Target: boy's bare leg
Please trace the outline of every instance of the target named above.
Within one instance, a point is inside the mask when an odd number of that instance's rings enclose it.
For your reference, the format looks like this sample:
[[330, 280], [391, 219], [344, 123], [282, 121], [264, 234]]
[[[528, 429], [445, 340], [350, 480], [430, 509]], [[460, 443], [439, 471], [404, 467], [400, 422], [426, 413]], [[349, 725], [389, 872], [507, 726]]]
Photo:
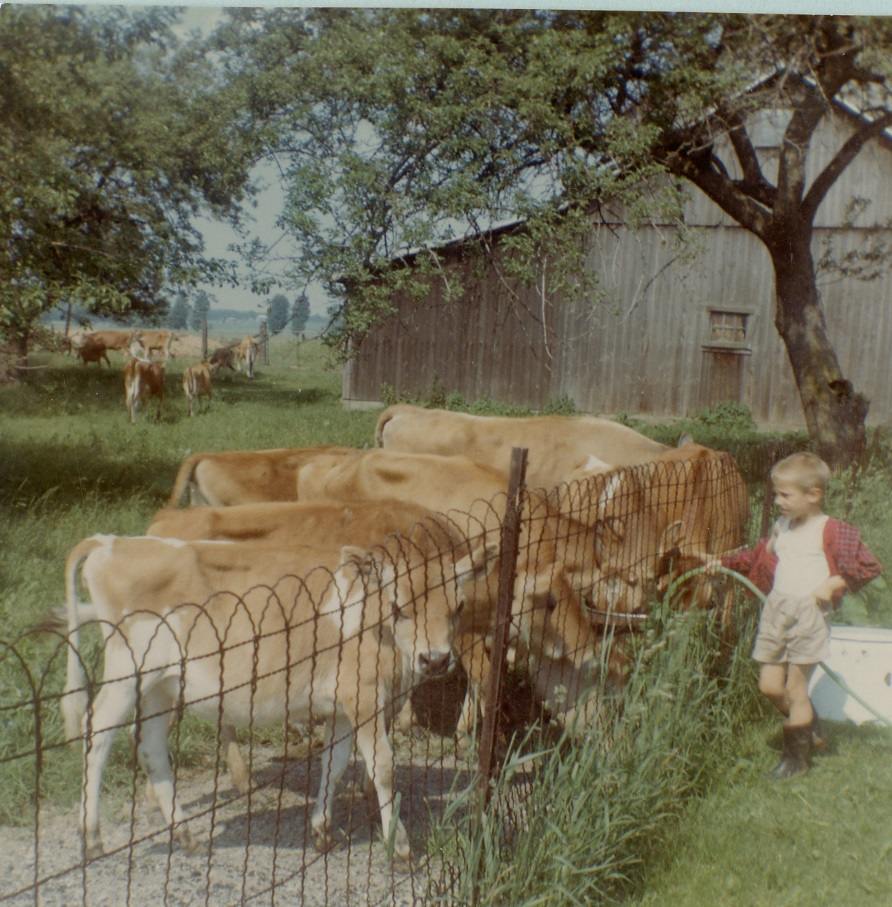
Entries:
[[809, 681], [815, 669], [816, 664], [790, 664], [787, 669], [786, 684], [786, 697], [789, 710], [789, 714], [785, 723], [789, 726], [797, 726], [810, 725], [814, 717], [814, 711], [808, 693]]
[[762, 663], [760, 667], [759, 684], [759, 691], [766, 696], [785, 717], [789, 717], [789, 702], [786, 688], [787, 664], [770, 664]]

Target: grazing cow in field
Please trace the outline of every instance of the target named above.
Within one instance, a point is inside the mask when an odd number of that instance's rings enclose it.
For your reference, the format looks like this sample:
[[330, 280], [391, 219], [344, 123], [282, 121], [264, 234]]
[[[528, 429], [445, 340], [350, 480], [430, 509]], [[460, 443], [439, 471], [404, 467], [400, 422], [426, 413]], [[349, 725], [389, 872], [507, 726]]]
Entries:
[[211, 352], [208, 361], [211, 366], [218, 369], [226, 367], [232, 371], [236, 371], [235, 360], [235, 351], [234, 347], [228, 346], [226, 347], [220, 347]]
[[188, 407], [188, 414], [192, 418], [194, 405], [197, 401], [200, 410], [202, 396], [207, 399], [207, 406], [205, 412], [209, 408], [212, 395], [212, 383], [211, 379], [213, 367], [206, 362], [187, 367], [183, 373], [182, 384]]
[[297, 483], [298, 469], [319, 456], [348, 458], [360, 454], [359, 449], [333, 446], [271, 449], [251, 451], [197, 452], [184, 459], [178, 471], [167, 506], [178, 507], [188, 489], [191, 503], [219, 506], [270, 501], [294, 501], [298, 499]]
[[157, 353], [166, 361], [174, 356], [171, 348], [173, 342], [176, 338], [175, 334], [168, 330], [141, 330], [136, 332], [136, 336], [140, 339], [150, 357], [153, 353]]
[[107, 365], [111, 366], [107, 353], [107, 347], [100, 341], [89, 338], [84, 340], [78, 345], [74, 347], [76, 354], [81, 360], [84, 366], [91, 362], [96, 362], [101, 368], [101, 361], [104, 359]]
[[101, 330], [74, 334], [71, 339], [72, 344], [76, 350], [80, 343], [93, 341], [103, 344], [106, 350], [116, 350], [126, 354], [135, 336], [135, 332], [131, 330]]
[[151, 396], [157, 399], [156, 421], [160, 420], [164, 394], [164, 387], [165, 375], [164, 364], [160, 362], [152, 362], [142, 358], [132, 357], [125, 363], [124, 374], [125, 404], [128, 410], [131, 423], [135, 423], [138, 410]]
[[259, 349], [258, 345], [254, 337], [249, 335], [243, 338], [239, 344], [236, 351], [236, 356], [239, 368], [244, 370], [250, 380], [254, 378], [254, 366]]
[[529, 451], [527, 481], [530, 487], [549, 488], [566, 481], [569, 476], [616, 466], [632, 465], [649, 461], [671, 449], [609, 419], [585, 416], [489, 417], [398, 404], [385, 409], [379, 417], [376, 430], [377, 446], [388, 449], [407, 452], [462, 455], [508, 473], [512, 447], [526, 447]]
[[[76, 545], [66, 562], [66, 601], [70, 643], [62, 710], [69, 739], [84, 738], [83, 829], [87, 859], [102, 854], [99, 801], [103, 771], [115, 732], [136, 709], [138, 757], [167, 822], [184, 847], [195, 846], [181, 806], [176, 800], [167, 737], [170, 718], [182, 706], [212, 721], [244, 727], [325, 716], [328, 722], [320, 785], [310, 823], [318, 849], [330, 849], [334, 787], [348, 764], [354, 738], [377, 794], [384, 835], [392, 835], [395, 855], [406, 860], [410, 854], [408, 835], [393, 808], [393, 758], [385, 706], [404, 690], [410, 674], [433, 677], [451, 668], [453, 627], [466, 585], [488, 570], [482, 549], [441, 552], [423, 530], [409, 537], [395, 536], [376, 549], [271, 548], [252, 544], [95, 536]], [[85, 672], [79, 652], [79, 628], [86, 620], [84, 611], [98, 618], [105, 638], [103, 679], [93, 704], [88, 706]], [[86, 608], [77, 602], [77, 576], [80, 565], [93, 607]]]

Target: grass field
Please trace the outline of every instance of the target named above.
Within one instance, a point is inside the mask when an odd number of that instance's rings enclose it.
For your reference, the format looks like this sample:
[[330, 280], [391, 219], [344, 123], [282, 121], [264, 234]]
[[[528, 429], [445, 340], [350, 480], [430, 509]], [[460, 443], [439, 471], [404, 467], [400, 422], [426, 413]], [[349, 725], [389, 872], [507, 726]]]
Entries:
[[[124, 410], [120, 368], [84, 367], [61, 355], [35, 354], [27, 381], [0, 388], [0, 639], [13, 640], [50, 607], [63, 601], [62, 565], [68, 548], [93, 532], [140, 534], [168, 495], [179, 462], [191, 451], [323, 444], [372, 445], [376, 412], [345, 411], [339, 404], [340, 374], [326, 365], [326, 353], [315, 340], [299, 345], [291, 337], [273, 339], [270, 366], [259, 365], [254, 383], [239, 375], [222, 375], [209, 413], [189, 420], [179, 385], [181, 369], [195, 359], [177, 358], [170, 363], [164, 416], [159, 424], [145, 417], [132, 427]], [[888, 791], [892, 789], [891, 733], [842, 725], [832, 728], [834, 752], [817, 760], [812, 773], [780, 786], [763, 777], [776, 758], [777, 721], [755, 703], [753, 665], [742, 659], [740, 682], [747, 701], [745, 721], [728, 702], [727, 733], [715, 734], [723, 718], [712, 716], [705, 740], [701, 727], [692, 753], [704, 763], [695, 785], [680, 784], [677, 804], [646, 821], [644, 812], [629, 812], [646, 835], [627, 835], [624, 846], [634, 848], [611, 899], [633, 905], [878, 905], [892, 902], [892, 828], [888, 820]], [[890, 457], [887, 450], [853, 487], [847, 478], [835, 483], [827, 508], [856, 522], [881, 560], [892, 564]], [[566, 865], [577, 853], [581, 862], [592, 817], [567, 807], [573, 821], [582, 825], [550, 834], [555, 859], [538, 865], [535, 883], [502, 904], [595, 903], [598, 899]], [[27, 775], [3, 770], [3, 760], [11, 751], [20, 716], [4, 713], [0, 720], [0, 822], [20, 821], [32, 796]], [[14, 701], [45, 673], [57, 678], [60, 665], [46, 663], [47, 644], [32, 637], [19, 646], [27, 665], [0, 664], [0, 703]], [[63, 805], [77, 798], [77, 755], [54, 760], [44, 779], [44, 796]], [[889, 621], [889, 590], [879, 587], [850, 602], [842, 618], [855, 622]], [[45, 734], [60, 736], [58, 716], [47, 709]], [[677, 433], [677, 427], [644, 427], [662, 439]], [[609, 802], [585, 807], [607, 811]], [[201, 760], [200, 734], [193, 757]]]

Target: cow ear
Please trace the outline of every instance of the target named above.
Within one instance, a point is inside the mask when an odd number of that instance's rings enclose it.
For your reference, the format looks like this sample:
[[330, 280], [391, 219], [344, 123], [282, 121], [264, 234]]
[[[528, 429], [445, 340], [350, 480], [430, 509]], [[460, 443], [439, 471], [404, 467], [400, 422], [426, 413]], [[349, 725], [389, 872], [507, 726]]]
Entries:
[[461, 585], [474, 581], [488, 575], [495, 566], [499, 552], [499, 544], [494, 542], [486, 543], [480, 540], [468, 554], [455, 563], [455, 571], [456, 581]]
[[341, 557], [339, 566], [351, 566], [361, 575], [367, 577], [371, 576], [375, 571], [376, 564], [372, 552], [367, 549], [357, 546], [348, 545], [341, 548]]
[[379, 586], [383, 586], [392, 581], [396, 575], [392, 562], [383, 553], [357, 546], [348, 545], [341, 547], [341, 554], [340, 567], [348, 566], [353, 568], [364, 581], [375, 580]]

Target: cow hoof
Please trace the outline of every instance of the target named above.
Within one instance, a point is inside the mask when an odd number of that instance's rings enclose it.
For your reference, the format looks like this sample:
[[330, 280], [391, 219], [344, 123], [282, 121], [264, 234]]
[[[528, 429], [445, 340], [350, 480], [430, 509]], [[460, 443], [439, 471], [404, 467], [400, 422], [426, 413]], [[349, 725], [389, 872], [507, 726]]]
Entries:
[[336, 836], [332, 835], [327, 829], [313, 829], [312, 834], [314, 847], [320, 853], [328, 853], [336, 847], [338, 842]]
[[394, 843], [392, 857], [393, 864], [409, 868], [411, 865], [411, 851], [408, 839], [405, 835], [398, 836]]
[[199, 841], [192, 833], [190, 829], [182, 827], [175, 831], [175, 839], [184, 852], [190, 855], [196, 853], [199, 848]]
[[104, 848], [101, 839], [98, 839], [85, 845], [85, 857], [86, 861], [91, 861], [99, 858], [104, 855]]

